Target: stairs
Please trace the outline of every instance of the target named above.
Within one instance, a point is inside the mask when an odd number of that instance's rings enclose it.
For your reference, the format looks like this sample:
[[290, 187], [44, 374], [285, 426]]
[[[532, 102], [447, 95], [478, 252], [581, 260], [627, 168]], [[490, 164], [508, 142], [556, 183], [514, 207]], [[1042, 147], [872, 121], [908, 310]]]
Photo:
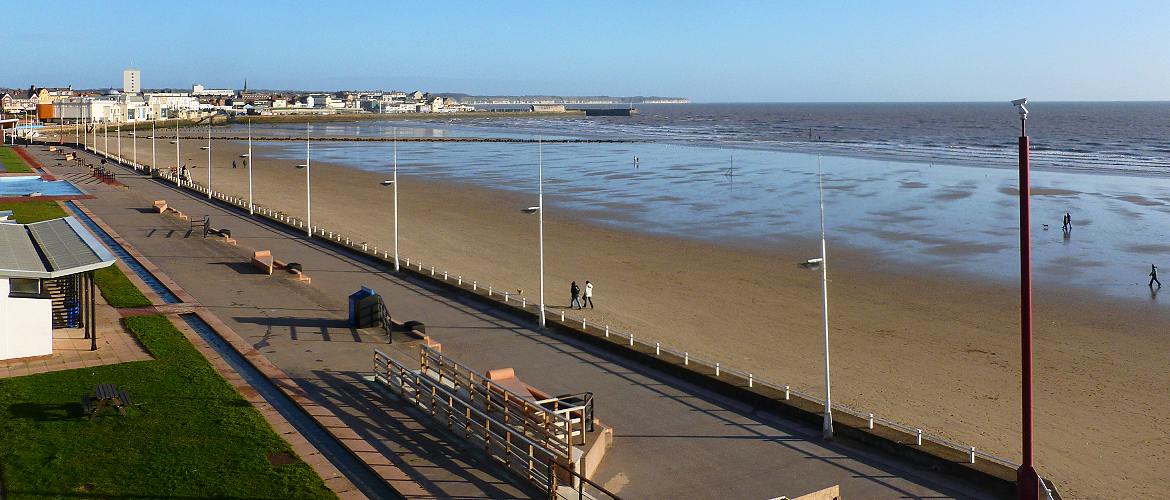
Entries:
[[68, 276], [59, 278], [43, 280], [43, 291], [50, 296], [52, 303], [52, 328], [75, 328], [81, 326], [78, 293], [78, 284], [76, 276]]

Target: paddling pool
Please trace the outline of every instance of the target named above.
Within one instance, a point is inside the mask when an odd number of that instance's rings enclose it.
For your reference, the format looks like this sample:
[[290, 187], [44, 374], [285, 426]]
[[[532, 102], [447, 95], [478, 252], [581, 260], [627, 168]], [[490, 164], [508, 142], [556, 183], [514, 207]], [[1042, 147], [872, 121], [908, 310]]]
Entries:
[[83, 196], [85, 193], [71, 183], [63, 180], [47, 181], [38, 176], [31, 175], [29, 176], [6, 176], [0, 177], [0, 197], [16, 197], [27, 196], [33, 193], [38, 193], [42, 196]]

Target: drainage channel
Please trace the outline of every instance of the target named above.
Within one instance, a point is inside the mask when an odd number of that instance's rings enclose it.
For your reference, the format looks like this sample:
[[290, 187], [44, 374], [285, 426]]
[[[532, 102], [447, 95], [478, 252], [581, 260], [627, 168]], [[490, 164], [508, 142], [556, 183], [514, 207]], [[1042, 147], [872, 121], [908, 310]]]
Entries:
[[[182, 314], [181, 318], [247, 382], [364, 494], [373, 499], [394, 499], [403, 498], [329, 434], [233, 348], [229, 345], [201, 318], [194, 314]], [[175, 295], [88, 216], [79, 210], [73, 202], [65, 202], [75, 215], [120, 259], [161, 298], [168, 303], [182, 302]]]
[[173, 292], [159, 281], [109, 235], [103, 230], [87, 215], [83, 212], [71, 201], [64, 202], [70, 209], [87, 227], [93, 233], [99, 237], [103, 242], [118, 258], [147, 284], [149, 288], [165, 302], [169, 304], [174, 304], [182, 302]]

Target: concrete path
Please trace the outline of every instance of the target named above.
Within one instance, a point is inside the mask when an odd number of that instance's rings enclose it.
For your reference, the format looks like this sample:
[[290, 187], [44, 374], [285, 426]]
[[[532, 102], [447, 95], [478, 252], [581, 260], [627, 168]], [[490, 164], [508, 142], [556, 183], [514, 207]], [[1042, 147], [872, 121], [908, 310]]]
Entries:
[[[596, 416], [616, 429], [614, 445], [594, 479], [624, 497], [755, 498], [795, 496], [840, 483], [845, 498], [988, 497], [977, 488], [900, 462], [820, 440], [819, 429], [779, 418], [566, 338], [539, 332], [508, 316], [387, 273], [383, 266], [358, 260], [326, 246], [305, 240], [301, 234], [272, 226], [149, 179], [120, 176], [128, 190], [94, 183], [84, 186], [98, 197], [84, 203], [195, 297], [290, 375], [321, 404], [330, 407], [389, 460], [440, 496], [499, 498], [523, 494], [500, 475], [479, 470], [466, 454], [389, 401], [371, 394], [360, 378], [372, 371], [372, 350], [386, 347], [384, 335], [347, 328], [345, 297], [363, 284], [381, 292], [397, 318], [425, 321], [428, 334], [443, 343], [443, 352], [479, 370], [513, 366], [520, 377], [550, 393], [592, 391], [596, 399]], [[249, 251], [204, 239], [182, 221], [147, 210], [154, 199], [162, 199], [194, 218], [210, 214], [214, 226], [229, 228], [242, 247], [271, 250], [276, 259], [301, 263], [313, 284], [298, 283], [286, 276], [255, 274], [247, 263]], [[66, 167], [56, 168], [44, 156], [41, 160], [67, 179], [83, 179], [83, 173]]]

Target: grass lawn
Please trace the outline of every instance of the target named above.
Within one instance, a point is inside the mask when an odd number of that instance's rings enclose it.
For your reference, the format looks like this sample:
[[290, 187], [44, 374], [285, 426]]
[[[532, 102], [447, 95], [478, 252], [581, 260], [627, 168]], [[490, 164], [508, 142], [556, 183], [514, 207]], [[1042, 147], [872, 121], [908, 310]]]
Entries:
[[[161, 316], [128, 317], [125, 323], [157, 360], [136, 362], [5, 379], [0, 379], [0, 462], [7, 499], [83, 496], [153, 498], [336, 498], [311, 468], [298, 459], [284, 465], [272, 465], [268, 457], [282, 453], [292, 454], [290, 447], [268, 425], [261, 415], [214, 371], [212, 367], [167, 319]], [[108, 413], [91, 422], [83, 416], [79, 398], [90, 394], [97, 383], [115, 383], [141, 405], [131, 409], [126, 417]]]
[[18, 202], [6, 202], [0, 203], [0, 210], [13, 210], [13, 218], [18, 222], [26, 224], [51, 219], [64, 217], [68, 214], [54, 201], [20, 201]]
[[94, 281], [101, 294], [111, 306], [119, 308], [130, 307], [143, 307], [151, 305], [151, 301], [147, 299], [116, 265], [94, 271]]
[[33, 171], [31, 167], [27, 165], [23, 159], [9, 146], [0, 147], [0, 163], [2, 163], [5, 170], [10, 173], [32, 173]]
[[[106, 300], [112, 307], [142, 307], [151, 305], [149, 300], [142, 294], [116, 266], [112, 266], [95, 271], [94, 277], [95, 283]], [[67, 216], [63, 208], [54, 201], [28, 201], [20, 202], [0, 203], [0, 210], [14, 210], [14, 220], [21, 223], [30, 223]]]

